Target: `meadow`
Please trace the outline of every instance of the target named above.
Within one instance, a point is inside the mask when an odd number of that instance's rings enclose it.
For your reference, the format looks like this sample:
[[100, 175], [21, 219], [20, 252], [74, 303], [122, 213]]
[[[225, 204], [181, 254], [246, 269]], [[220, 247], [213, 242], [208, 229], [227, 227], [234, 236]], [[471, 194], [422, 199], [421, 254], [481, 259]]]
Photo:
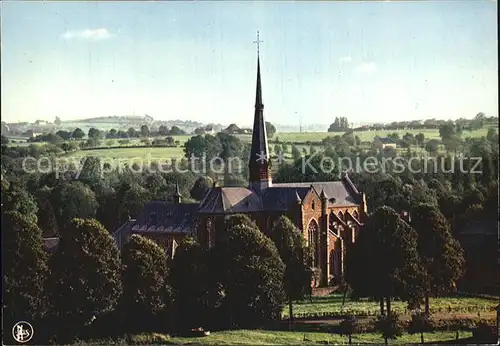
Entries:
[[[106, 139], [101, 141], [101, 148], [75, 151], [63, 155], [68, 157], [81, 158], [87, 156], [96, 156], [105, 158], [130, 160], [131, 159], [155, 162], [164, 162], [174, 158], [178, 159], [184, 157], [183, 147], [186, 141], [190, 139], [193, 135], [180, 135], [172, 137], [178, 142], [178, 147], [136, 147], [144, 144], [138, 139], [131, 139], [128, 144], [122, 145], [119, 143], [120, 139]], [[275, 154], [275, 141], [294, 143], [301, 152], [304, 148], [308, 153], [311, 147], [310, 142], [319, 142], [329, 136], [341, 135], [343, 133], [337, 132], [309, 132], [307, 133], [277, 133], [271, 138], [269, 138], [269, 148], [270, 152]], [[426, 140], [433, 139], [439, 139], [439, 134], [438, 130], [424, 130], [398, 130], [392, 131], [388, 130], [378, 131], [358, 131], [354, 134], [360, 137], [362, 142], [371, 142], [375, 136], [386, 136], [390, 133], [398, 133], [400, 137], [407, 133], [411, 133], [415, 134], [424, 133]], [[465, 131], [461, 138], [472, 137], [481, 137], [486, 135], [489, 127], [485, 127], [476, 131]], [[43, 145], [43, 142], [32, 143], [26, 142], [27, 137], [9, 137], [16, 142], [10, 144], [13, 146]], [[241, 135], [236, 135], [242, 142], [251, 143], [251, 134], [243, 134]], [[291, 147], [289, 146], [284, 156], [287, 162], [291, 162]], [[415, 147], [411, 149], [416, 152], [421, 152], [426, 151], [421, 147]], [[315, 146], [318, 151], [323, 151], [323, 146]], [[398, 151], [405, 151], [406, 149], [398, 149]]]
[[[330, 317], [351, 314], [361, 316], [376, 316], [380, 311], [379, 302], [365, 300], [355, 301], [346, 298], [345, 304], [342, 306], [343, 294], [333, 294], [325, 296], [314, 296], [309, 299], [304, 300], [294, 304], [294, 315], [296, 318], [305, 317]], [[446, 297], [430, 298], [430, 307], [431, 313], [474, 313], [477, 317], [477, 313], [491, 313], [498, 304], [498, 300], [484, 298], [466, 297]], [[391, 309], [400, 314], [407, 314], [406, 303], [399, 301], [394, 301], [391, 305]], [[288, 318], [288, 308], [284, 308], [282, 314], [283, 318]]]
[[[346, 336], [322, 332], [281, 331], [265, 330], [230, 330], [228, 331], [213, 332], [209, 336], [199, 337], [186, 337], [170, 336], [166, 334], [154, 333], [147, 333], [130, 336], [127, 340], [115, 341], [112, 344], [159, 344], [184, 345], [188, 344], [199, 345], [300, 345], [335, 344], [347, 344], [348, 340]], [[380, 334], [374, 333], [365, 333], [352, 335], [352, 344], [383, 344], [384, 341]], [[443, 332], [424, 333], [424, 341], [430, 343], [456, 339], [456, 332], [442, 331]], [[407, 333], [402, 333], [404, 334], [396, 340], [389, 340], [388, 344], [416, 344], [420, 343], [420, 334], [411, 335]], [[472, 336], [471, 331], [459, 331], [459, 338], [468, 338]], [[104, 344], [109, 342], [97, 342], [94, 344]], [[78, 345], [91, 345], [88, 343], [81, 343]]]

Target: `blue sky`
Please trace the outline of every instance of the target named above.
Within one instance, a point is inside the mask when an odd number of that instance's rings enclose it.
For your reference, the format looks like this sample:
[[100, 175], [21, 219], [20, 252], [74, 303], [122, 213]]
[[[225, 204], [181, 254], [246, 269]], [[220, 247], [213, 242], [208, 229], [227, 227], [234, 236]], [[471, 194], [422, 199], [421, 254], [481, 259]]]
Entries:
[[413, 2], [98, 2], [2, 2], [2, 119], [8, 121], [53, 120], [57, 115], [63, 120], [87, 117], [146, 113], [157, 119], [181, 119], [247, 125], [252, 124], [256, 68], [256, 31], [260, 30], [263, 93], [266, 119], [277, 124], [299, 125], [299, 113], [303, 123], [331, 123], [335, 116], [346, 116], [353, 123], [380, 122], [411, 119], [472, 117], [480, 111], [498, 116], [497, 9], [496, 1], [476, 1]]

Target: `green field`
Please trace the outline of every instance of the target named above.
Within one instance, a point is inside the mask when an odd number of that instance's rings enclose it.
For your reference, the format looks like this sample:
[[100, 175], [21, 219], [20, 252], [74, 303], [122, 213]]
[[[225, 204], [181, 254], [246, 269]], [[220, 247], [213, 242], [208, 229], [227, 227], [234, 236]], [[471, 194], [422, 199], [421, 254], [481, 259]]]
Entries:
[[[334, 294], [332, 295], [317, 297], [312, 297], [312, 300], [305, 300], [298, 303], [294, 304], [294, 313], [295, 317], [313, 317], [325, 315], [331, 316], [347, 314], [362, 315], [374, 315], [378, 314], [380, 310], [378, 302], [363, 300], [365, 301], [353, 301], [346, 299], [345, 305], [342, 306], [343, 294]], [[437, 313], [441, 312], [446, 313], [451, 309], [452, 313], [468, 313], [487, 312], [495, 308], [498, 304], [497, 300], [482, 298], [460, 297], [444, 297], [440, 298], [430, 298], [430, 305], [431, 313]], [[396, 312], [402, 314], [406, 314], [406, 303], [398, 301], [391, 303], [391, 309]], [[283, 317], [288, 318], [288, 308], [283, 309]]]
[[[187, 344], [206, 345], [303, 345], [326, 344], [348, 344], [348, 339], [344, 336], [321, 332], [306, 332], [259, 330], [234, 330], [228, 331], [213, 332], [209, 336], [201, 337], [171, 337], [166, 334], [152, 333], [136, 335], [131, 336], [128, 341], [123, 340], [112, 343], [116, 344], [164, 344], [183, 345]], [[372, 333], [352, 335], [352, 344], [383, 344], [384, 341], [380, 334]], [[424, 342], [434, 342], [450, 340], [455, 340], [456, 332], [435, 332], [433, 333], [424, 333]], [[389, 340], [389, 344], [399, 344], [420, 343], [420, 334], [412, 335], [404, 333], [401, 337], [393, 341]], [[468, 331], [460, 331], [459, 338], [468, 338], [472, 336], [472, 333]], [[83, 342], [79, 345], [88, 345]], [[101, 341], [94, 344], [103, 344]]]
[[[354, 135], [359, 137], [361, 141], [367, 141], [371, 142], [375, 136], [385, 137], [389, 134], [394, 133], [398, 133], [400, 137], [401, 137], [407, 133], [415, 134], [423, 133], [426, 139], [440, 139], [439, 132], [437, 129], [422, 129], [420, 130], [390, 130], [374, 131], [355, 131]], [[280, 141], [289, 142], [297, 142], [320, 141], [329, 136], [342, 135], [344, 132], [320, 132], [298, 133], [278, 133], [273, 134], [275, 135], [270, 139], [274, 141], [277, 137]], [[474, 137], [479, 137], [486, 136], [489, 127], [485, 127], [475, 131], [464, 131], [461, 138]], [[237, 135], [241, 140], [250, 141], [251, 139], [251, 135]]]
[[143, 148], [114, 148], [106, 149], [84, 150], [75, 151], [67, 155], [67, 157], [74, 157], [95, 156], [103, 158], [134, 160], [145, 160], [149, 158], [153, 161], [160, 161], [162, 162], [170, 160], [172, 158], [180, 158], [184, 157], [183, 147], [145, 147]]

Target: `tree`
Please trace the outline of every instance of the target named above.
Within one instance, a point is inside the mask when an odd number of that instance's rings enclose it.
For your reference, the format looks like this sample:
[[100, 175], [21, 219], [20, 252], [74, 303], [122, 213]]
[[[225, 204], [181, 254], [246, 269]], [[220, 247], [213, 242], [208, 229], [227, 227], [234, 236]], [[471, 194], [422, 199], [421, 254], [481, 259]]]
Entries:
[[357, 333], [359, 330], [359, 323], [355, 316], [354, 315], [350, 315], [341, 321], [339, 326], [341, 331], [341, 335], [347, 335], [348, 337], [348, 341], [349, 345], [352, 344], [352, 335]]
[[346, 117], [335, 117], [335, 121], [331, 124], [328, 130], [328, 132], [341, 132], [345, 131], [349, 129], [349, 125], [348, 121]]
[[375, 328], [380, 331], [384, 339], [386, 346], [388, 343], [388, 339], [394, 340], [398, 337], [402, 335], [402, 328], [399, 322], [399, 319], [397, 315], [393, 313], [389, 313], [388, 315], [380, 315], [376, 321]]
[[297, 147], [296, 145], [292, 145], [292, 157], [294, 161], [295, 161], [299, 160], [302, 156], [301, 152], [300, 151]]
[[49, 282], [50, 301], [54, 309], [54, 314], [57, 319], [57, 324], [63, 337], [71, 339], [78, 333], [78, 329], [102, 315], [111, 311], [116, 307], [122, 293], [121, 276], [121, 268], [118, 249], [113, 238], [101, 224], [93, 219], [74, 219], [61, 235], [59, 246], [55, 254], [50, 258], [49, 263], [51, 274]]
[[171, 265], [171, 284], [175, 298], [174, 305], [174, 312], [177, 328], [183, 330], [189, 330], [195, 327], [205, 326], [216, 321], [216, 308], [219, 303], [219, 293], [218, 286], [212, 278], [216, 275], [210, 272], [218, 269], [210, 267], [206, 251], [195, 241], [191, 238], [186, 238], [180, 242], [175, 252], [175, 255]]
[[92, 186], [100, 182], [103, 177], [102, 172], [102, 167], [100, 158], [96, 156], [86, 156], [82, 158], [81, 163], [80, 172], [78, 178], [82, 183]]
[[37, 191], [36, 196], [36, 201], [38, 206], [38, 210], [37, 217], [38, 221], [37, 223], [41, 230], [44, 237], [51, 237], [56, 236], [59, 234], [56, 215], [55, 214], [51, 199], [52, 190], [46, 186], [45, 186]]
[[243, 145], [239, 138], [233, 136], [226, 133], [220, 133], [216, 134], [215, 138], [220, 142], [221, 151], [218, 156], [223, 159], [225, 163], [228, 162], [233, 158], [237, 158], [241, 157], [243, 149]]
[[271, 123], [266, 121], [265, 124], [266, 129], [266, 133], [268, 137], [268, 138], [272, 138], [275, 133], [276, 133], [276, 129], [275, 126]]
[[21, 186], [17, 184], [10, 184], [8, 189], [1, 189], [1, 197], [2, 211], [17, 211], [27, 219], [27, 221], [36, 224], [38, 220], [37, 221], [37, 217], [38, 207], [35, 200], [32, 195], [28, 192]]
[[56, 126], [60, 126], [61, 125], [61, 121], [60, 117], [56, 116], [54, 122], [54, 123]]
[[62, 130], [60, 130], [56, 132], [56, 135], [60, 137], [64, 140], [69, 140], [71, 138], [72, 134], [71, 132]]
[[411, 315], [411, 320], [408, 327], [408, 332], [411, 334], [415, 334], [420, 333], [421, 339], [421, 343], [424, 344], [424, 332], [432, 332], [432, 323], [429, 314], [422, 312], [417, 312]]
[[454, 126], [453, 122], [449, 121], [449, 122], [443, 124], [439, 126], [439, 134], [441, 138], [442, 139], [450, 137], [456, 133], [455, 128], [455, 124]]
[[198, 160], [204, 158], [208, 161], [215, 157], [221, 153], [223, 148], [219, 140], [214, 136], [208, 134], [204, 136], [199, 135], [191, 137], [188, 141], [185, 142], [184, 147], [185, 157], [189, 159], [192, 157]]
[[59, 230], [61, 231], [70, 223], [73, 218], [90, 218], [94, 217], [98, 205], [95, 194], [88, 186], [78, 181], [75, 181], [70, 183], [63, 183], [55, 188], [52, 199], [55, 202], [53, 206], [58, 222]]
[[311, 294], [311, 287], [312, 273], [311, 269], [308, 265], [308, 248], [302, 235], [289, 219], [282, 215], [274, 224], [272, 230], [271, 237], [278, 250], [281, 258], [285, 266], [284, 279], [284, 289], [289, 307], [289, 315], [290, 327], [293, 322], [293, 301], [302, 300], [306, 296]]
[[88, 134], [89, 139], [98, 139], [102, 138], [102, 132], [98, 129], [93, 127], [89, 129]]
[[489, 142], [493, 143], [498, 144], [498, 134], [496, 130], [492, 128], [489, 128], [487, 132], [486, 138]]
[[142, 125], [140, 129], [141, 136], [144, 137], [148, 137], [150, 135], [150, 131], [147, 125]]
[[439, 144], [440, 144], [439, 140], [433, 139], [429, 141], [428, 141], [426, 145], [425, 146], [426, 151], [430, 153], [431, 155], [435, 155], [437, 152], [439, 148]]
[[168, 270], [166, 260], [167, 259], [165, 251], [159, 246], [151, 240], [139, 235], [132, 235], [128, 242], [125, 244], [122, 253], [122, 263], [123, 267], [122, 272], [123, 294], [121, 298], [120, 309], [128, 319], [127, 328], [136, 328], [139, 330], [152, 324], [152, 318], [154, 317], [165, 308], [170, 290], [167, 281]]
[[118, 133], [116, 129], [112, 128], [113, 129], [110, 129], [106, 137], [106, 138], [113, 139], [118, 138]]
[[184, 135], [185, 133], [186, 132], [177, 126], [176, 125], [172, 126], [172, 127], [169, 132], [170, 135]]
[[12, 325], [18, 321], [32, 321], [42, 317], [45, 309], [44, 288], [45, 280], [48, 274], [46, 253], [43, 247], [42, 231], [31, 221], [17, 211], [2, 211], [2, 219], [1, 223], [2, 237], [3, 267], [3, 316], [5, 325]]
[[138, 137], [139, 135], [139, 133], [132, 127], [130, 127], [127, 131], [128, 137], [131, 138]]
[[418, 237], [418, 252], [427, 273], [427, 277], [425, 280], [425, 313], [429, 314], [429, 295], [433, 293], [436, 294], [455, 290], [456, 286], [456, 281], [463, 275], [465, 263], [462, 250], [458, 241], [453, 238], [448, 222], [444, 216], [437, 207], [427, 204], [418, 204], [412, 208], [411, 215], [411, 225], [416, 230]]
[[165, 136], [168, 135], [169, 131], [169, 129], [164, 125], [160, 125], [158, 131], [161, 136]]
[[425, 139], [425, 135], [422, 133], [420, 133], [416, 135], [415, 138], [418, 144], [422, 144], [423, 143]]
[[357, 240], [351, 247], [346, 259], [346, 279], [352, 288], [354, 296], [363, 297], [371, 297], [381, 303], [381, 315], [384, 311], [384, 299], [386, 300], [387, 314], [391, 314], [390, 303], [392, 298], [397, 297], [404, 301], [416, 301], [422, 296], [422, 282], [425, 278], [425, 273], [419, 257], [417, 246], [417, 233], [391, 208], [384, 206], [378, 208], [368, 217], [359, 233]]
[[248, 220], [244, 223], [240, 222], [241, 216], [229, 216], [223, 226], [216, 228], [216, 245], [211, 249], [214, 268], [220, 268], [215, 273], [225, 295], [223, 303], [227, 313], [230, 326], [235, 325], [241, 328], [263, 325], [279, 318], [285, 297], [283, 290], [284, 265], [273, 242]]
[[274, 147], [274, 154], [276, 155], [280, 155], [281, 151], [282, 153], [282, 148], [280, 144], [276, 144]]
[[9, 144], [9, 138], [3, 135], [1, 135], [1, 143], [2, 145], [6, 145]]
[[72, 138], [74, 138], [78, 140], [81, 140], [85, 135], [85, 134], [80, 128], [76, 128], [73, 132], [72, 134]]
[[207, 176], [203, 176], [198, 178], [190, 191], [190, 196], [196, 200], [200, 202], [212, 186], [213, 182], [211, 178]]

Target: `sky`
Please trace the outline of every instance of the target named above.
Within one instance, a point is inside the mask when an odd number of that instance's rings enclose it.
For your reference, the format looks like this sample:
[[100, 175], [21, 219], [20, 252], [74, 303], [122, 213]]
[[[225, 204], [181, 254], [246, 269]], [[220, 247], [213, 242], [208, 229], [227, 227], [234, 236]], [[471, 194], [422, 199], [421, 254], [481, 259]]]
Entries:
[[435, 118], [439, 119], [472, 118], [479, 112], [498, 117], [497, 1], [488, 0], [461, 1], [310, 2], [37, 2], [1, 1], [2, 48], [1, 101], [2, 120], [7, 122], [45, 120], [53, 121], [57, 115], [64, 121], [98, 116], [147, 114], [158, 120], [178, 119], [227, 124], [252, 125], [257, 58], [256, 31], [260, 31], [260, 53], [263, 95], [266, 121], [287, 125], [332, 123], [336, 116], [345, 116], [354, 124]]

